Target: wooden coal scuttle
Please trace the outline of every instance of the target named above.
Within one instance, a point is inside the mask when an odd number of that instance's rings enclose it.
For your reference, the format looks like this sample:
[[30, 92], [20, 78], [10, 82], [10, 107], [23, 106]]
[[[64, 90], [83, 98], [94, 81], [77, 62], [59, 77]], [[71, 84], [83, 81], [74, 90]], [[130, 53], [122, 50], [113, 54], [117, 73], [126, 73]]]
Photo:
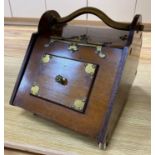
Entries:
[[[56, 11], [48, 11], [43, 14], [40, 20], [37, 33], [33, 33], [15, 86], [11, 97], [10, 104], [12, 105], [21, 107], [38, 115], [58, 123], [79, 133], [95, 138], [99, 144], [99, 148], [105, 148], [112, 134], [114, 128], [119, 118], [136, 74], [142, 41], [142, 32], [143, 28], [140, 15], [136, 15], [131, 23], [123, 23], [114, 21], [101, 11], [95, 8], [89, 7], [88, 7], [77, 10], [68, 16], [61, 18]], [[94, 14], [99, 17], [107, 26], [102, 27], [102, 26], [75, 25], [67, 24], [76, 17], [86, 13]]]

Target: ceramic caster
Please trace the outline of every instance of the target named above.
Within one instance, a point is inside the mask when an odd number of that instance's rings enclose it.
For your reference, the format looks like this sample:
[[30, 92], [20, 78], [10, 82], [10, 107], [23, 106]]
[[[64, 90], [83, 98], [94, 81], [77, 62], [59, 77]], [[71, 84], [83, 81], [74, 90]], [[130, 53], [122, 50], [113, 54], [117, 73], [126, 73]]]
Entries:
[[102, 149], [103, 147], [103, 143], [100, 142], [99, 145], [99, 149]]
[[107, 146], [107, 145], [106, 141], [103, 145], [103, 143], [99, 143], [99, 149], [101, 149], [106, 150]]
[[103, 145], [103, 150], [106, 150], [107, 146], [107, 145], [106, 141]]

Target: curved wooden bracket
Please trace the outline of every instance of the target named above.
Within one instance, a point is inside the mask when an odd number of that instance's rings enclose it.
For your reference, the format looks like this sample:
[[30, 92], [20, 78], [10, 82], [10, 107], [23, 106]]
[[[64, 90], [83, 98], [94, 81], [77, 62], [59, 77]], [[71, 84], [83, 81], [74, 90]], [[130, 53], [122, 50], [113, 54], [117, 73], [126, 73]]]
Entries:
[[[45, 12], [41, 18], [39, 25], [39, 31], [43, 28], [42, 26], [44, 25], [44, 30], [45, 28], [49, 29], [51, 27], [49, 26], [57, 25], [55, 26], [61, 25], [61, 26], [72, 20], [77, 17], [81, 15], [89, 13], [90, 14], [96, 15], [98, 17], [106, 24], [111, 27], [115, 29], [124, 30], [128, 31], [132, 29], [139, 31], [139, 30], [142, 31], [143, 29], [143, 25], [136, 25], [134, 20], [130, 23], [117, 22], [108, 17], [105, 13], [98, 9], [93, 7], [85, 7], [80, 9], [79, 9], [67, 16], [61, 18], [59, 14], [55, 11], [53, 10]], [[137, 15], [136, 18], [140, 18], [141, 15]], [[43, 21], [46, 22], [44, 21], [48, 22], [46, 24], [44, 23], [43, 25]]]

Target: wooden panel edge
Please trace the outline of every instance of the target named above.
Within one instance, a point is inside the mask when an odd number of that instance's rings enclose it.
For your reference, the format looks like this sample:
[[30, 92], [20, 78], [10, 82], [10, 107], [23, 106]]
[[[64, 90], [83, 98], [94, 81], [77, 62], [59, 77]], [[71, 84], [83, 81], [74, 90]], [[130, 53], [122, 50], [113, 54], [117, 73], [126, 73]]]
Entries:
[[4, 25], [21, 25], [26, 26], [24, 25], [29, 26], [34, 26], [38, 25], [39, 21], [39, 18], [23, 18], [9, 17], [4, 17]]
[[151, 23], [144, 23], [144, 31], [147, 32], [151, 32]]

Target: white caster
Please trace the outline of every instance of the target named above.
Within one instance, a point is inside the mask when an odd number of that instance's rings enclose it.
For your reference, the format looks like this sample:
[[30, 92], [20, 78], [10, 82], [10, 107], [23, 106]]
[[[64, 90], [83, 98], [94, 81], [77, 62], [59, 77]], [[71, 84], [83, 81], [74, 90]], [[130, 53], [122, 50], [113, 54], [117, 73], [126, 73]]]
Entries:
[[103, 145], [103, 150], [106, 150], [107, 146], [107, 145], [106, 141]]
[[106, 141], [104, 144], [100, 142], [99, 145], [99, 149], [101, 149], [106, 150], [107, 146], [107, 145]]
[[103, 147], [103, 143], [100, 142], [99, 145], [99, 149], [102, 149]]

